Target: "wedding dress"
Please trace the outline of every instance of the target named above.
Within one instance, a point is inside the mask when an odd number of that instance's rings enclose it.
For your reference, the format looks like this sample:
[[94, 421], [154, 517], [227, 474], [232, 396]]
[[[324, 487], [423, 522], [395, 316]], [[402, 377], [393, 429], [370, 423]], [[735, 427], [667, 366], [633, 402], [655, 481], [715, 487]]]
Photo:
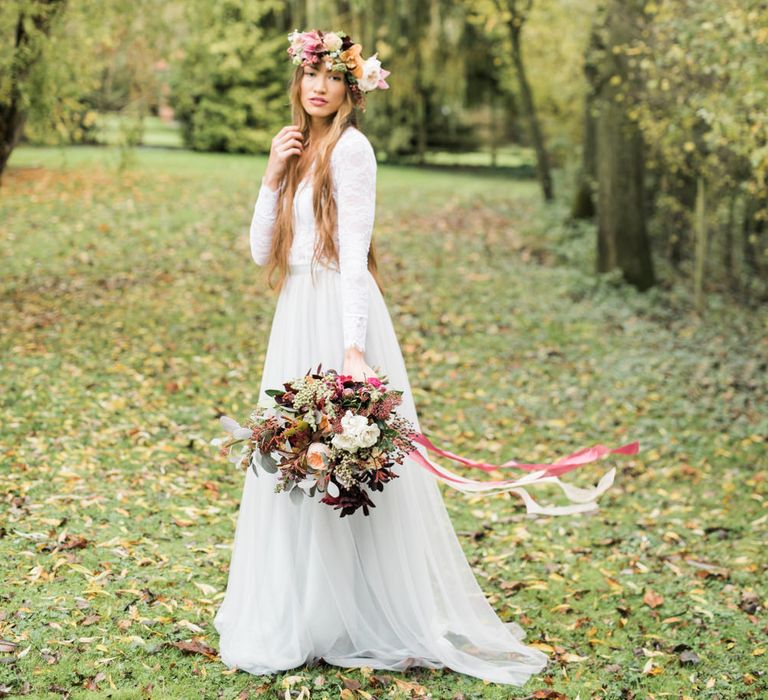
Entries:
[[[223, 663], [254, 674], [273, 674], [322, 659], [335, 666], [401, 670], [414, 666], [445, 668], [493, 682], [518, 685], [545, 669], [549, 658], [540, 650], [522, 643], [526, 633], [516, 622], [503, 623], [487, 600], [470, 567], [446, 509], [435, 477], [408, 458], [394, 469], [400, 476], [374, 495], [375, 507], [367, 517], [360, 510], [342, 519], [334, 508], [307, 497], [298, 504], [285, 494], [273, 492], [278, 475], [246, 470], [225, 597], [215, 617]], [[389, 387], [405, 391], [398, 411], [421, 431], [403, 357], [385, 301], [366, 264], [374, 220], [376, 189], [376, 158], [366, 135], [348, 126], [333, 149], [331, 166], [338, 216], [336, 237], [340, 265], [309, 270], [315, 241], [311, 182], [305, 177], [293, 198], [294, 236], [290, 253], [290, 274], [277, 299], [261, 380], [260, 394], [319, 367], [342, 371], [344, 349], [353, 345], [364, 351], [366, 362], [389, 376]], [[267, 261], [278, 194], [262, 183], [255, 206], [249, 235], [252, 259], [261, 266]]]

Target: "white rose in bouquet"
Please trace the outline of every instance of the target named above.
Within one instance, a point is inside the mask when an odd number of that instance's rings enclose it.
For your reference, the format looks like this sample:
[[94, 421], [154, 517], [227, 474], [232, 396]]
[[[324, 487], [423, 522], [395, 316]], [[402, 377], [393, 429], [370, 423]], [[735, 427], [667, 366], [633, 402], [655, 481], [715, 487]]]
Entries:
[[378, 439], [380, 432], [378, 425], [374, 424], [369, 424], [366, 416], [356, 415], [349, 410], [347, 410], [341, 421], [343, 432], [335, 435], [331, 442], [337, 448], [351, 452], [355, 452], [359, 448], [372, 446]]
[[366, 426], [358, 435], [359, 446], [364, 448], [373, 446], [378, 440], [380, 434], [380, 430], [377, 424], [373, 423]]

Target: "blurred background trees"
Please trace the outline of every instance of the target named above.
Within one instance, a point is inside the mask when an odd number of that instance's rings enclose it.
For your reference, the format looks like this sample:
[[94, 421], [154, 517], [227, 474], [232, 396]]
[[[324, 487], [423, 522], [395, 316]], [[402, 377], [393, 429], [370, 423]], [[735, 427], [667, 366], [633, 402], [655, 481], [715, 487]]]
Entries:
[[5, 0], [0, 7], [0, 173], [16, 144], [117, 142], [127, 149], [146, 141], [146, 119], [153, 118], [167, 127], [166, 142], [201, 151], [266, 153], [273, 133], [290, 119], [286, 89], [292, 68], [285, 51], [290, 30], [317, 27], [347, 31], [392, 72], [391, 89], [372, 95], [362, 121], [381, 161], [428, 166], [497, 168], [501, 174], [536, 177], [546, 202], [559, 197], [571, 202], [568, 221], [595, 220], [597, 272], [619, 269], [625, 280], [641, 289], [681, 279], [694, 286], [699, 307], [707, 289], [727, 290], [745, 302], [766, 301], [768, 170], [768, 4], [759, 0], [427, 0], [416, 2], [357, 0], [329, 3], [318, 0], [113, 0]]

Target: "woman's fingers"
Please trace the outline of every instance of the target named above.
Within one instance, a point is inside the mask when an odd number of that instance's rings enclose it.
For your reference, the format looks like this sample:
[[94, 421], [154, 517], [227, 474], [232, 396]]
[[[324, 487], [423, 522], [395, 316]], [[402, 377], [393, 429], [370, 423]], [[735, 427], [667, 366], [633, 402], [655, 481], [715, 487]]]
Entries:
[[267, 167], [267, 174], [271, 181], [275, 182], [281, 179], [287, 166], [287, 162], [288, 158], [301, 155], [304, 146], [303, 142], [304, 136], [300, 128], [294, 125], [286, 125], [278, 131], [273, 138], [271, 144], [269, 159]]
[[301, 140], [303, 137], [301, 130], [296, 127], [284, 127], [275, 137], [273, 140], [273, 144], [275, 143], [280, 144], [293, 139], [297, 139]]
[[279, 148], [286, 149], [284, 148], [298, 147], [303, 147], [303, 142], [298, 139], [294, 138], [284, 142], [280, 144]]
[[293, 155], [300, 155], [303, 148], [303, 142], [300, 130], [296, 129], [290, 129], [281, 134], [273, 144], [276, 152], [284, 159]]

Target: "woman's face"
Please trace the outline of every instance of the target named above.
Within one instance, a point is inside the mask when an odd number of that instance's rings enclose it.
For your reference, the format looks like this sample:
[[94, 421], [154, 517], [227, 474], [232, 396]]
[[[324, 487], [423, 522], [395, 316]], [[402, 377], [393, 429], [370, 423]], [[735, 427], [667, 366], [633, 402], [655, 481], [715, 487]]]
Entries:
[[344, 101], [347, 88], [343, 71], [327, 71], [323, 59], [313, 66], [304, 66], [301, 81], [301, 99], [302, 105], [308, 114], [313, 117], [322, 118], [331, 116], [340, 108]]

